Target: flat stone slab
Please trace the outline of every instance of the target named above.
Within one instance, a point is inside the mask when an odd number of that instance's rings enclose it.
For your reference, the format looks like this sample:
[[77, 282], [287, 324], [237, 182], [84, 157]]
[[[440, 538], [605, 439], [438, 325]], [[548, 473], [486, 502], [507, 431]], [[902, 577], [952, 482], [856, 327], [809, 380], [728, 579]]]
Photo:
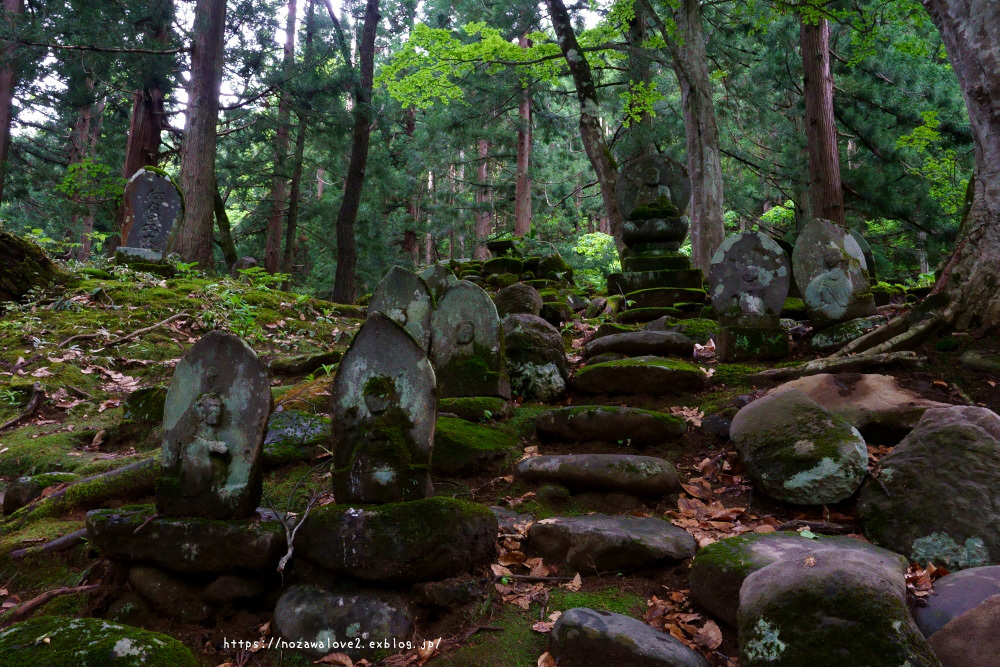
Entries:
[[1000, 667], [1000, 653], [997, 649], [997, 639], [1000, 635], [1000, 595], [995, 595], [954, 619], [929, 638], [929, 643], [942, 664], [948, 667]]
[[659, 270], [637, 271], [618, 274], [610, 274], [607, 279], [607, 290], [609, 295], [618, 294], [628, 294], [643, 290], [664, 287], [701, 290], [703, 282], [703, 272], [699, 269], [673, 269], [671, 270]]
[[258, 517], [227, 521], [193, 518], [154, 517], [157, 511], [151, 506], [94, 510], [87, 513], [86, 523], [88, 537], [101, 554], [109, 559], [152, 564], [175, 572], [188, 573], [272, 572], [286, 549], [285, 529], [278, 521], [260, 521]]
[[580, 572], [614, 572], [652, 566], [667, 562], [674, 562], [694, 556], [696, 548], [695, 538], [682, 529], [658, 518], [626, 515], [618, 516], [597, 514], [577, 517], [556, 517], [536, 522], [529, 530], [528, 536], [531, 548], [547, 560], [561, 561]]
[[272, 413], [268, 422], [268, 426], [263, 445], [262, 461], [267, 466], [275, 466], [293, 462], [311, 460], [324, 453], [322, 446], [327, 446], [330, 436], [331, 423], [328, 418], [303, 411], [293, 410], [285, 410]]
[[688, 337], [676, 332], [644, 330], [640, 331], [615, 334], [604, 336], [591, 341], [584, 347], [584, 356], [590, 357], [606, 353], [617, 353], [632, 356], [658, 356], [677, 355], [691, 358], [694, 348], [694, 343]]
[[616, 491], [651, 497], [665, 495], [679, 488], [679, 481], [674, 466], [666, 460], [645, 456], [608, 454], [582, 454], [578, 455], [555, 455], [530, 457], [519, 462], [516, 466], [516, 475], [527, 481], [537, 483], [559, 483], [573, 490], [586, 491]]
[[879, 563], [888, 575], [902, 578], [909, 564], [903, 556], [862, 541], [847, 537], [818, 536], [814, 538], [806, 538], [795, 532], [762, 533], [753, 533], [721, 539], [700, 549], [694, 559], [689, 578], [691, 598], [715, 617], [732, 626], [736, 626], [740, 589], [745, 579], [754, 572], [775, 562], [801, 560], [819, 554], [844, 554], [860, 552], [873, 563]]
[[585, 393], [604, 394], [635, 394], [672, 395], [689, 391], [698, 391], [708, 386], [708, 377], [699, 367], [685, 362], [650, 356], [643, 356], [630, 359], [601, 363], [582, 368], [577, 371], [572, 380], [572, 388]]
[[481, 504], [449, 498], [438, 497], [427, 499], [360, 508], [343, 505], [330, 505], [314, 509], [298, 531], [296, 542], [296, 553], [339, 574], [370, 581], [406, 583], [444, 579], [487, 564], [494, 558], [498, 526], [496, 517], [489, 508]]
[[958, 571], [947, 575], [934, 582], [932, 595], [925, 598], [926, 606], [916, 606], [913, 610], [914, 619], [924, 635], [929, 638], [950, 622], [994, 596], [1000, 595], [1000, 566], [987, 566]]
[[549, 640], [549, 651], [559, 662], [560, 667], [586, 667], [595, 664], [595, 656], [600, 656], [601, 664], [635, 667], [709, 667], [709, 661], [666, 632], [661, 631], [638, 619], [611, 612], [584, 608], [574, 608], [563, 612], [553, 628]]
[[638, 408], [609, 406], [578, 406], [553, 409], [540, 414], [535, 419], [535, 429], [539, 437], [548, 440], [558, 440], [579, 442], [597, 440], [608, 442], [630, 442], [637, 445], [660, 445], [680, 440], [688, 429], [682, 419], [673, 415]]
[[631, 302], [630, 308], [649, 308], [672, 307], [679, 303], [704, 303], [707, 295], [706, 290], [699, 288], [681, 288], [670, 286], [644, 289], [626, 294], [626, 302]]

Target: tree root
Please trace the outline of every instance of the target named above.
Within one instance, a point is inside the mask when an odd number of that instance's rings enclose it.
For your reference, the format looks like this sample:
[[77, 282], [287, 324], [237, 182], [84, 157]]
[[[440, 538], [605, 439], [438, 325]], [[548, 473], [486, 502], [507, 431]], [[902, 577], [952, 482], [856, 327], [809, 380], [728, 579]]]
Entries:
[[100, 584], [90, 584], [81, 586], [60, 588], [48, 591], [22, 604], [16, 608], [0, 623], [0, 627], [9, 625], [24, 619], [35, 609], [55, 598], [64, 595], [88, 592], [99, 588]]
[[890, 353], [913, 349], [929, 337], [937, 328], [946, 323], [947, 319], [945, 315], [934, 310], [925, 314], [921, 319], [914, 321], [909, 317], [898, 318], [852, 341], [830, 356], [829, 359], [845, 358], [849, 355], [864, 353], [870, 355]]
[[64, 551], [73, 547], [85, 540], [87, 535], [87, 529], [84, 528], [68, 534], [46, 543], [42, 546], [22, 548], [10, 551], [10, 559], [14, 561], [23, 559], [30, 555], [48, 553], [54, 553]]
[[832, 357], [817, 359], [795, 367], [775, 368], [755, 374], [750, 378], [755, 381], [785, 381], [823, 373], [833, 373], [856, 372], [873, 367], [895, 365], [918, 366], [927, 361], [926, 357], [919, 355], [914, 352], [903, 351], [886, 353], [869, 353], [847, 357], [837, 358]]
[[20, 415], [0, 425], [0, 433], [10, 428], [17, 426], [31, 417], [38, 409], [46, 397], [46, 393], [41, 383], [35, 382], [32, 387], [32, 393], [25, 411]]

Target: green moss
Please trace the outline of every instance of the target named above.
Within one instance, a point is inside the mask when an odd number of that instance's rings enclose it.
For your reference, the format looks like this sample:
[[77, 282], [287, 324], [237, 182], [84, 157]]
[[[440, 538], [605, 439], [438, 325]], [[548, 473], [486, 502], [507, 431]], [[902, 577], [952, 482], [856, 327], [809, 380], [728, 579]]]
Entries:
[[667, 196], [661, 196], [655, 201], [635, 207], [629, 217], [629, 219], [639, 221], [660, 218], [674, 218], [679, 217], [680, 213], [678, 209]]
[[651, 366], [655, 366], [679, 371], [701, 373], [701, 368], [696, 365], [675, 359], [661, 358], [638, 358], [634, 359], [625, 359], [586, 366], [577, 371], [577, 377], [589, 372], [596, 368], [613, 367], [642, 367], [647, 368]]
[[189, 650], [179, 641], [169, 636], [93, 618], [72, 618], [56, 616], [39, 616], [0, 631], [0, 661], [7, 667], [130, 667], [198, 667], [198, 662]]
[[437, 420], [431, 469], [436, 473], [446, 475], [478, 474], [484, 472], [489, 465], [502, 459], [509, 458], [518, 451], [518, 442], [517, 438], [499, 431], [461, 419], [442, 417]]
[[645, 598], [637, 594], [617, 588], [608, 587], [599, 591], [586, 591], [571, 592], [564, 589], [553, 588], [549, 595], [549, 608], [553, 611], [565, 611], [569, 609], [581, 607], [611, 612], [631, 616], [638, 616], [646, 609]]
[[532, 617], [512, 605], [504, 603], [500, 606], [494, 608], [492, 617], [481, 622], [485, 625], [501, 628], [500, 632], [479, 632], [460, 648], [433, 660], [436, 667], [525, 667], [537, 664], [538, 656], [546, 651], [547, 635], [532, 631], [531, 626], [537, 619], [537, 609]]
[[471, 421], [496, 420], [507, 416], [508, 410], [508, 405], [506, 400], [496, 397], [455, 397], [438, 400], [438, 411], [444, 413], [452, 413], [463, 419]]
[[678, 317], [682, 315], [682, 311], [676, 308], [668, 307], [647, 307], [643, 308], [631, 308], [619, 314], [618, 318], [621, 323], [647, 322], [664, 317]]
[[264, 495], [266, 499], [281, 511], [303, 511], [311, 497], [321, 494], [328, 490], [329, 480], [326, 476], [326, 470], [325, 466], [316, 467], [316, 463], [304, 463], [297, 465], [287, 466], [274, 470], [267, 475], [264, 482]]
[[506, 368], [501, 362], [502, 353], [492, 351], [488, 347], [474, 342], [471, 355], [465, 356], [454, 355], [445, 367], [436, 369], [439, 392], [442, 387], [446, 387], [450, 390], [447, 396], [441, 395], [442, 398], [466, 395], [486, 395], [495, 394], [499, 386], [506, 381]]
[[88, 267], [84, 267], [77, 270], [79, 274], [93, 278], [105, 280], [112, 280], [113, 276], [108, 272], [101, 269]]
[[702, 345], [707, 344], [708, 340], [719, 331], [719, 325], [716, 320], [703, 318], [690, 318], [692, 319], [681, 320], [676, 323], [675, 327], [678, 332], [688, 337], [693, 341]]
[[798, 320], [805, 320], [808, 316], [807, 308], [803, 299], [799, 298], [786, 298], [780, 316]]

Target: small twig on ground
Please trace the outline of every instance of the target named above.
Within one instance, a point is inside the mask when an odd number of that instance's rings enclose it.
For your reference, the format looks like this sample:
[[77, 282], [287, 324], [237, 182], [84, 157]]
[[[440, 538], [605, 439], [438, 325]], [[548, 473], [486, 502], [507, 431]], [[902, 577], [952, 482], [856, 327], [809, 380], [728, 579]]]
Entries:
[[87, 533], [87, 529], [84, 528], [51, 541], [39, 547], [30, 547], [17, 549], [10, 552], [10, 556], [11, 560], [21, 560], [31, 553], [53, 553], [63, 551], [73, 547], [86, 539]]
[[498, 581], [504, 578], [530, 582], [541, 582], [564, 581], [572, 581], [575, 577], [546, 576], [520, 575], [513, 574], [496, 577], [493, 580]]
[[97, 589], [100, 585], [100, 583], [81, 586], [58, 588], [44, 593], [24, 603], [18, 607], [4, 620], [3, 625], [5, 626], [21, 620], [30, 614], [30, 612], [58, 596], [88, 592]]
[[294, 539], [299, 529], [305, 522], [312, 508], [316, 502], [319, 496], [315, 495], [309, 501], [303, 514], [295, 523], [294, 527], [290, 528], [287, 514], [281, 521], [286, 533], [287, 545], [287, 552], [280, 560], [277, 566], [277, 573], [282, 574], [288, 562], [292, 557], [294, 552]]
[[812, 532], [822, 534], [843, 535], [858, 532], [857, 527], [847, 524], [843, 524], [824, 521], [793, 520], [784, 523], [776, 527], [776, 531], [796, 531], [801, 528], [805, 528]]
[[122, 336], [107, 343], [97, 352], [99, 352], [110, 347], [116, 346], [138, 337], [156, 329], [164, 326], [176, 320], [188, 317], [189, 313], [185, 310], [148, 327], [137, 330], [129, 334]]
[[159, 513], [154, 513], [154, 514], [146, 518], [141, 525], [138, 526], [133, 532], [133, 534], [137, 534], [151, 522], [159, 517]]
[[32, 393], [25, 411], [20, 415], [0, 425], [0, 432], [16, 426], [30, 418], [38, 409], [47, 395], [41, 383], [35, 382], [32, 387]]

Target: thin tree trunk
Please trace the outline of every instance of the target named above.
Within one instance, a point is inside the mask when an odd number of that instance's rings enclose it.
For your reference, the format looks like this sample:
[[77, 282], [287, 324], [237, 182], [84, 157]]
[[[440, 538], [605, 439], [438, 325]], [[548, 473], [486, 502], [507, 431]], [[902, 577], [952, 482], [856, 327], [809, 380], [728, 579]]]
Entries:
[[[6, 179], [7, 161], [9, 151], [11, 127], [13, 119], [13, 99], [16, 82], [16, 74], [13, 61], [16, 54], [16, 42], [12, 40], [4, 45], [0, 57], [2, 64], [0, 68], [0, 201], [3, 200], [4, 188]], [[4, 21], [11, 27], [17, 20], [23, 9], [23, 0], [3, 0], [2, 7]]]
[[[515, 214], [514, 235], [520, 237], [526, 236], [530, 232], [532, 212], [532, 182], [530, 170], [533, 137], [532, 120], [532, 99], [530, 85], [525, 85], [522, 91], [519, 107], [519, 123], [517, 137], [516, 175], [515, 196]], [[532, 45], [526, 34], [522, 34], [519, 38], [519, 46], [524, 49]]]
[[[86, 201], [87, 210], [84, 220], [81, 236], [81, 246], [78, 250], [77, 257], [78, 261], [86, 261], [90, 257], [92, 246], [92, 237], [95, 219], [94, 202], [92, 198]], [[91, 122], [88, 151], [88, 155], [92, 157], [96, 155], [96, 151], [102, 128], [106, 103], [106, 98], [102, 98], [98, 104], [96, 111], [93, 115]]]
[[[378, 0], [367, 0], [359, 51], [359, 76], [355, 88], [354, 126], [352, 134], [351, 157], [345, 181], [344, 195], [336, 224], [337, 246], [337, 264], [332, 299], [342, 303], [353, 303], [355, 294], [357, 254], [355, 234], [355, 225], [360, 203], [369, 149], [372, 113], [371, 103], [374, 63], [374, 44], [380, 15]], [[332, 7], [328, 2], [327, 6], [333, 19]]]
[[213, 204], [214, 214], [219, 235], [218, 243], [223, 253], [225, 264], [226, 262], [227, 272], [231, 272], [233, 267], [238, 260], [238, 253], [232, 235], [230, 222], [226, 209], [224, 199], [216, 184], [213, 200]]
[[801, 52], [804, 76], [803, 85], [805, 105], [805, 125], [808, 149], [810, 201], [813, 214], [842, 226], [845, 225], [844, 205], [841, 183], [839, 153], [833, 105], [833, 82], [830, 65], [829, 42], [830, 32], [828, 20], [822, 19], [815, 23], [803, 21], [800, 30]]
[[304, 149], [307, 132], [307, 120], [304, 114], [299, 114], [299, 127], [296, 139], [293, 172], [290, 188], [284, 250], [282, 259], [281, 272], [290, 276], [282, 285], [283, 291], [290, 291], [292, 282], [291, 278], [294, 263], [295, 238], [297, 231], [297, 223], [299, 204], [301, 197], [301, 184], [303, 169]]
[[489, 142], [481, 138], [478, 142], [479, 163], [478, 168], [478, 181], [475, 196], [477, 207], [475, 215], [475, 244], [473, 254], [473, 258], [477, 260], [485, 260], [489, 258], [489, 254], [486, 243], [491, 231], [491, 211], [488, 207], [489, 199], [488, 172]]
[[284, 47], [282, 70], [282, 81], [274, 146], [274, 171], [271, 188], [271, 206], [266, 235], [264, 265], [266, 270], [271, 273], [277, 273], [280, 265], [282, 224], [286, 209], [287, 155], [289, 146], [290, 98], [287, 89], [291, 84], [291, 76], [294, 64], [294, 52], [297, 0], [287, 0], [286, 40]]
[[621, 247], [622, 217], [615, 200], [614, 193], [617, 176], [617, 168], [605, 141], [599, 115], [599, 104], [590, 67], [576, 38], [569, 15], [562, 0], [546, 0], [559, 45], [573, 77], [580, 106], [580, 133], [585, 150], [597, 176], [610, 228], [610, 232]]
[[181, 158], [181, 187], [185, 200], [185, 214], [182, 222], [175, 230], [170, 246], [185, 262], [196, 262], [199, 269], [210, 273], [214, 272], [212, 237], [216, 188], [215, 162], [217, 150], [216, 139], [225, 29], [226, 0], [196, 0], [194, 33], [191, 57], [191, 76], [188, 95], [187, 119]]

